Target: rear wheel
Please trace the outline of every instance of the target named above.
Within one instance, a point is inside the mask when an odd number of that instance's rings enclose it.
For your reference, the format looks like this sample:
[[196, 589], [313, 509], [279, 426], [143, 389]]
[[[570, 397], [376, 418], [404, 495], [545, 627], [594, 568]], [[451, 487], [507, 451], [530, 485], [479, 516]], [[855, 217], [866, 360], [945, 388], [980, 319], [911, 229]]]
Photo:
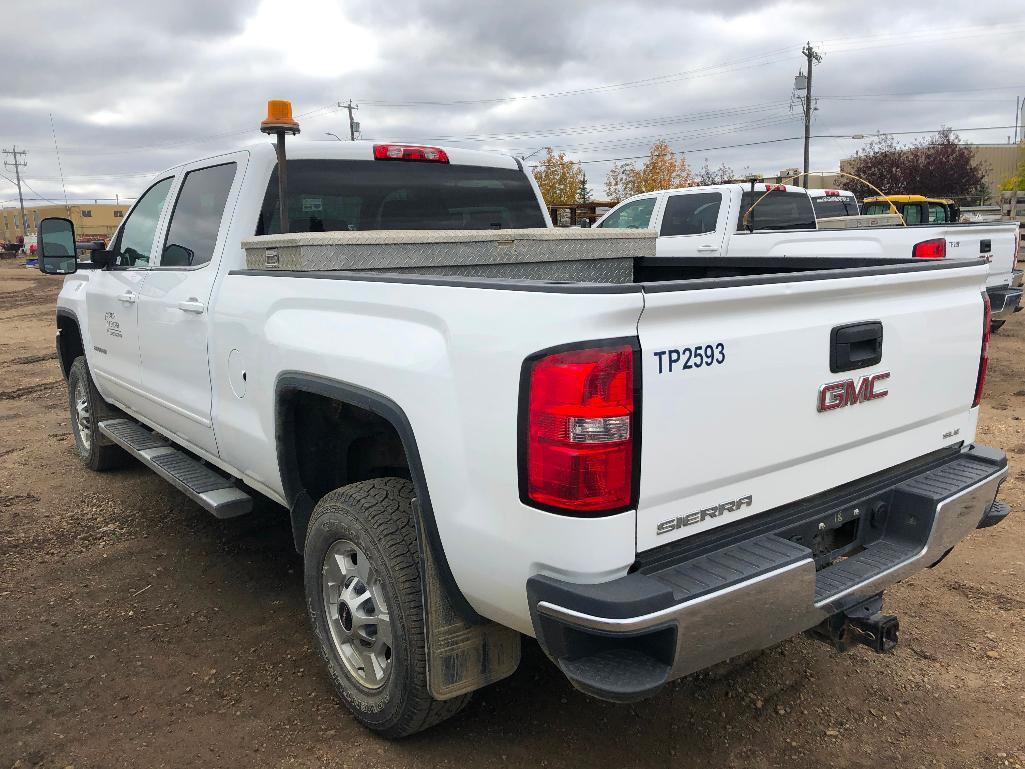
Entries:
[[468, 695], [445, 701], [434, 700], [427, 687], [426, 644], [418, 549], [412, 508], [413, 486], [407, 479], [390, 478], [365, 481], [339, 488], [323, 497], [314, 510], [306, 538], [304, 575], [307, 607], [320, 650], [338, 694], [361, 723], [387, 737], [403, 737], [433, 726], [457, 713], [469, 699]]
[[991, 332], [996, 332], [1005, 324], [1006, 320], [998, 320], [993, 322], [992, 320], [990, 328]]
[[95, 471], [101, 471], [124, 465], [128, 455], [99, 431], [98, 424], [104, 420], [118, 418], [121, 414], [101, 397], [93, 383], [85, 356], [78, 356], [69, 369], [68, 385], [70, 420], [78, 454], [86, 466]]

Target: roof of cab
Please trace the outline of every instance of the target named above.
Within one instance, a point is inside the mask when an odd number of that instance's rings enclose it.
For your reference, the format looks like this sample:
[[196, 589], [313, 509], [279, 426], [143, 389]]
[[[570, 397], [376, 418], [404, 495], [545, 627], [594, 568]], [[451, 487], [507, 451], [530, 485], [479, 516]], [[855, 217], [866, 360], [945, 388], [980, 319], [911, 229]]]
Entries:
[[[360, 160], [375, 161], [373, 148], [377, 144], [400, 144], [408, 146], [427, 146], [438, 147], [447, 153], [450, 165], [463, 165], [523, 170], [523, 164], [514, 156], [498, 153], [410, 142], [311, 140], [292, 138], [287, 141], [286, 150], [288, 160]], [[173, 173], [180, 167], [207, 160], [218, 160], [233, 152], [248, 152], [255, 159], [271, 165], [276, 164], [276, 152], [274, 142], [268, 141], [241, 146], [231, 150], [206, 157], [190, 159], [164, 170], [162, 174]], [[413, 161], [379, 161], [384, 162], [417, 162]]]
[[864, 199], [864, 203], [875, 202], [885, 202], [904, 203], [923, 202], [949, 205], [955, 201], [949, 199], [933, 198], [915, 194], [899, 194], [897, 195], [892, 195], [868, 197]]

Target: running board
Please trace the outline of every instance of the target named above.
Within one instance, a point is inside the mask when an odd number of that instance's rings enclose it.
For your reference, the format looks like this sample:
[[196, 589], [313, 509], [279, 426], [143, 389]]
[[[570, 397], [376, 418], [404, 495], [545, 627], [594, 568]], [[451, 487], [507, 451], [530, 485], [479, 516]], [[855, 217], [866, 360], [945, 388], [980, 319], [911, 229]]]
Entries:
[[148, 430], [136, 422], [126, 419], [115, 419], [99, 422], [100, 432], [216, 517], [224, 519], [236, 517], [251, 512], [253, 499], [248, 494], [237, 488], [231, 480], [171, 445], [163, 436]]

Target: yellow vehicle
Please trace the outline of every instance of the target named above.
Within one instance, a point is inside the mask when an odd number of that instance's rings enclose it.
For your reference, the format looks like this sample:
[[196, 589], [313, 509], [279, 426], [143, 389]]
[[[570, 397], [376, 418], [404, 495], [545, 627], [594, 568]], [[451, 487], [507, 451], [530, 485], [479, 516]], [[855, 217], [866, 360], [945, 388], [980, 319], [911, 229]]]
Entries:
[[869, 197], [864, 199], [861, 212], [866, 215], [876, 215], [892, 213], [891, 203], [903, 217], [908, 226], [954, 222], [960, 221], [960, 208], [953, 200], [906, 194]]

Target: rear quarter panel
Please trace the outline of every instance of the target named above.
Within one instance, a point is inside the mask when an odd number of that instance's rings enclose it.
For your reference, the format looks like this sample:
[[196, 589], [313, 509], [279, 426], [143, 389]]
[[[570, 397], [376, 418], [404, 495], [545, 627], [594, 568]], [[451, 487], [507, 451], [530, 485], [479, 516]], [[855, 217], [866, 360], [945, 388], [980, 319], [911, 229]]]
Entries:
[[211, 355], [222, 364], [211, 369], [226, 373], [228, 354], [240, 355], [248, 373], [245, 397], [236, 396], [224, 375], [214, 376], [215, 424], [222, 458], [243, 471], [248, 481], [282, 495], [275, 448], [274, 398], [276, 378], [284, 372], [305, 372], [366, 388], [390, 398], [405, 411], [416, 437], [445, 554], [459, 587], [478, 613], [531, 634], [524, 587], [527, 577], [540, 572], [576, 581], [600, 581], [623, 574], [635, 558], [635, 515], [633, 511], [598, 519], [571, 518], [529, 508], [519, 501], [517, 463], [517, 419], [520, 371], [524, 358], [541, 349], [569, 342], [635, 335], [642, 304], [641, 293], [572, 294], [326, 279], [228, 275], [216, 309], [217, 333]]

